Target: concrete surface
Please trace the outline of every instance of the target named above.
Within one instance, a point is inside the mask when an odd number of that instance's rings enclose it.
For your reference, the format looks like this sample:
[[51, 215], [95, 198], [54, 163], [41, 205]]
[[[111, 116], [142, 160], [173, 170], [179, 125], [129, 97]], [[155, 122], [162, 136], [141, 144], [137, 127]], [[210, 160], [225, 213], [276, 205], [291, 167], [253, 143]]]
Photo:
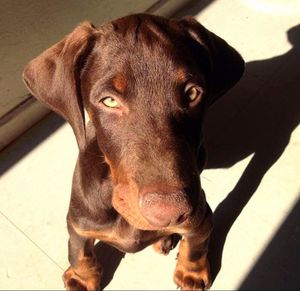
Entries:
[[[272, 1], [221, 0], [213, 2], [200, 12], [200, 3], [196, 1], [178, 15], [192, 14], [207, 27], [224, 38], [241, 52], [247, 63], [246, 75], [233, 90], [212, 107], [205, 125], [206, 136], [209, 153], [208, 165], [202, 176], [202, 182], [209, 202], [215, 213], [215, 226], [210, 253], [213, 272], [215, 279], [212, 290], [258, 289], [263, 290], [295, 290], [300, 288], [300, 246], [299, 223], [300, 129], [299, 125], [300, 113], [300, 66], [300, 32], [299, 21], [300, 10], [298, 1]], [[67, 266], [67, 234], [65, 218], [67, 212], [72, 174], [77, 154], [77, 147], [70, 127], [55, 115], [50, 115], [0, 154], [1, 186], [0, 203], [0, 289], [63, 289], [61, 274]], [[156, 290], [175, 289], [171, 276], [175, 266], [176, 249], [167, 258], [156, 254], [150, 247], [139, 253], [123, 257], [98, 244], [97, 248], [107, 268], [105, 279], [107, 290], [134, 289]]]

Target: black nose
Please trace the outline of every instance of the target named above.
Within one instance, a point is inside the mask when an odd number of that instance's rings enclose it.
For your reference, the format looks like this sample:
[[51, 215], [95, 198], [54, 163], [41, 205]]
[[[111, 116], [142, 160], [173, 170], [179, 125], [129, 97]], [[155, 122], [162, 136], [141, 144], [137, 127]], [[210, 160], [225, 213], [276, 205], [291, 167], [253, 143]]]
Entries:
[[153, 192], [152, 191], [144, 193], [140, 197], [140, 209], [141, 213], [147, 220], [150, 224], [156, 227], [165, 227], [179, 224], [185, 221], [192, 212], [192, 208], [187, 198], [186, 194], [182, 191], [178, 191], [169, 193], [165, 193], [157, 191]]

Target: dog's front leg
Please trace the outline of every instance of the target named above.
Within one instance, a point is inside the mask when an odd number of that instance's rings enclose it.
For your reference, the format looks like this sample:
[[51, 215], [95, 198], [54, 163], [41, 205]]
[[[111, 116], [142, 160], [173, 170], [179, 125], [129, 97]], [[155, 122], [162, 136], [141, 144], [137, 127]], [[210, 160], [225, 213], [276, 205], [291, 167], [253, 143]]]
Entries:
[[70, 223], [68, 223], [68, 229], [70, 237], [68, 242], [70, 267], [65, 271], [63, 275], [63, 279], [65, 286], [66, 290], [100, 290], [100, 279], [102, 271], [101, 266], [97, 262], [96, 258], [94, 254], [94, 239], [83, 237], [77, 234]]
[[210, 269], [209, 261], [207, 257], [209, 240], [212, 229], [212, 212], [207, 204], [207, 209], [206, 216], [201, 225], [184, 235], [184, 237], [180, 243], [177, 263], [174, 275], [174, 281], [181, 290], [208, 290], [211, 284]]

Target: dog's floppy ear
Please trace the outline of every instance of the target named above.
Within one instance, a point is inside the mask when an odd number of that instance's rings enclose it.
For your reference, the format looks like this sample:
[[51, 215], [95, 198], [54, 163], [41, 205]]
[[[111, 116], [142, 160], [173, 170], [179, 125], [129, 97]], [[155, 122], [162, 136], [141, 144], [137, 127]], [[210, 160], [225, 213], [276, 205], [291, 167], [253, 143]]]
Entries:
[[180, 21], [188, 31], [189, 35], [201, 46], [205, 48], [208, 52], [209, 62], [210, 66], [208, 79], [209, 83], [209, 98], [208, 103], [211, 104], [237, 83], [243, 74], [244, 70], [244, 61], [238, 52], [222, 39], [208, 30], [193, 18], [191, 17], [185, 17]]
[[69, 122], [75, 134], [79, 149], [83, 150], [85, 146], [85, 130], [84, 109], [80, 89], [80, 73], [87, 57], [91, 51], [95, 40], [96, 30], [90, 22], [84, 22], [77, 27], [61, 41], [51, 47], [29, 63], [25, 68], [23, 75], [24, 81], [30, 91], [36, 98], [44, 103], [51, 109], [59, 114]]

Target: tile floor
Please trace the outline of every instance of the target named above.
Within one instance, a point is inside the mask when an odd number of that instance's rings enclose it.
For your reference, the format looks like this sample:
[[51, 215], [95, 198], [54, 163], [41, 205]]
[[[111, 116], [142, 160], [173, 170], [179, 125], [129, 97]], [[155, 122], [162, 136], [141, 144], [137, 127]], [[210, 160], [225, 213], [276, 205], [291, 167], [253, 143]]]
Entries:
[[[178, 13], [193, 15], [208, 28], [224, 38], [241, 52], [247, 63], [246, 73], [240, 83], [228, 94], [212, 107], [205, 125], [206, 136], [210, 158], [207, 167], [202, 176], [202, 181], [209, 203], [215, 211], [215, 228], [211, 250], [212, 269], [216, 277], [211, 290], [259, 289], [287, 290], [300, 289], [300, 239], [299, 230], [300, 212], [299, 208], [300, 146], [300, 68], [299, 64], [300, 56], [300, 8], [299, 1], [253, 0], [215, 0], [200, 12], [198, 1]], [[0, 289], [62, 289], [61, 273], [67, 266], [67, 233], [65, 219], [68, 207], [71, 179], [77, 153], [75, 140], [69, 126], [53, 114], [48, 116], [0, 154], [0, 168], [1, 174], [0, 187]], [[155, 290], [176, 289], [171, 279], [175, 263], [176, 249], [167, 258], [154, 253], [151, 247], [139, 253], [122, 258], [115, 252], [109, 252], [105, 247], [97, 246], [112, 271], [118, 265], [117, 271], [106, 274], [106, 290], [135, 289]]]

